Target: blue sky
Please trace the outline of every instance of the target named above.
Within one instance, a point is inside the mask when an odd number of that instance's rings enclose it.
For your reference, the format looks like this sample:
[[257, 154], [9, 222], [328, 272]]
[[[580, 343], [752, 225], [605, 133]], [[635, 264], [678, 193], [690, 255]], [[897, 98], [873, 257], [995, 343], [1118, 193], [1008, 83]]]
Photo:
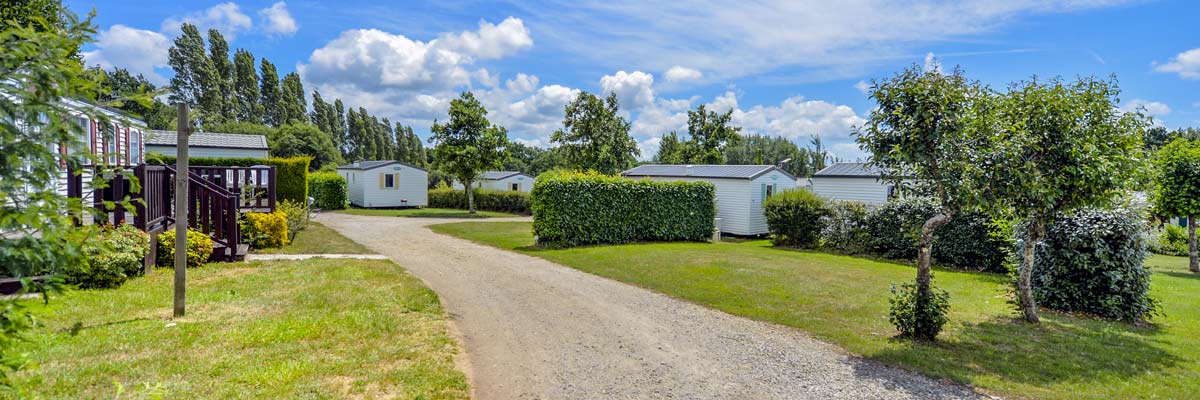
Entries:
[[913, 64], [961, 65], [969, 76], [999, 88], [1013, 81], [1038, 76], [1116, 75], [1123, 89], [1122, 108], [1142, 107], [1164, 127], [1200, 126], [1200, 35], [1193, 25], [1200, 6], [1190, 1], [1073, 0], [943, 1], [922, 0], [762, 1], [748, 7], [739, 2], [652, 2], [617, 0], [554, 2], [413, 2], [355, 1], [327, 2], [279, 1], [65, 1], [71, 9], [82, 14], [94, 8], [101, 34], [84, 55], [90, 63], [128, 68], [161, 83], [171, 76], [165, 54], [182, 21], [220, 29], [235, 48], [244, 48], [275, 63], [282, 72], [300, 71], [307, 89], [407, 124], [423, 135], [459, 90], [472, 89], [490, 111], [492, 120], [509, 128], [511, 138], [543, 147], [562, 119], [562, 106], [580, 90], [617, 93], [646, 159], [654, 154], [659, 136], [672, 130], [686, 131], [686, 110], [702, 104], [734, 112], [734, 120], [748, 133], [788, 136], [802, 145], [818, 134], [839, 158], [862, 158], [849, 134], [874, 106], [861, 89], [867, 83]]

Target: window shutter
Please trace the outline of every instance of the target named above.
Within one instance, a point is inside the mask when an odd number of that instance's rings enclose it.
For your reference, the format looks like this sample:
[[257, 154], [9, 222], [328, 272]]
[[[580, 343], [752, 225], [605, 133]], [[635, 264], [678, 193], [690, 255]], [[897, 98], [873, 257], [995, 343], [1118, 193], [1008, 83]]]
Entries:
[[765, 184], [759, 184], [761, 185], [760, 190], [760, 203], [765, 202], [765, 201], [767, 197], [766, 195], [767, 191], [767, 185]]
[[385, 174], [379, 174], [379, 188], [382, 189], [384, 188], [385, 180]]
[[393, 176], [393, 189], [398, 190], [399, 188], [400, 173], [397, 172], [392, 174]]

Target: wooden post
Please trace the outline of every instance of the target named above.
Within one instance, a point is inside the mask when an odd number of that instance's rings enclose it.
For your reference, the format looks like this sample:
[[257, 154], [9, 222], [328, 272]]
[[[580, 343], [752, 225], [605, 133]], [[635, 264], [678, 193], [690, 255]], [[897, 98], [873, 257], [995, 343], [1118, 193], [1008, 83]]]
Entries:
[[175, 216], [174, 291], [174, 317], [183, 317], [185, 313], [187, 249], [188, 209], [188, 167], [188, 139], [191, 129], [188, 106], [184, 104], [179, 104], [177, 118], [177, 161], [175, 177]]

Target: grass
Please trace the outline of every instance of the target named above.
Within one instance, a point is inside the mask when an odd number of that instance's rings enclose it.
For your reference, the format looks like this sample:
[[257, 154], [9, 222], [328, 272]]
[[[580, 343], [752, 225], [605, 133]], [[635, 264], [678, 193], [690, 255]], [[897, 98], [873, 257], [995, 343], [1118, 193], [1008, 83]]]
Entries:
[[119, 289], [79, 291], [53, 297], [49, 306], [36, 310], [45, 325], [29, 334], [30, 341], [21, 345], [39, 367], [17, 375], [18, 384], [38, 397], [51, 398], [394, 398], [463, 399], [470, 397], [465, 375], [456, 369], [455, 358], [460, 348], [447, 332], [447, 317], [433, 292], [392, 262], [375, 260], [308, 260], [291, 262], [212, 264], [188, 271], [187, 317], [171, 320], [172, 274], [164, 269], [131, 281]]
[[910, 265], [823, 253], [778, 249], [761, 240], [732, 243], [658, 243], [548, 250], [533, 246], [529, 222], [435, 224], [435, 231], [551, 260], [590, 273], [637, 285], [733, 314], [794, 327], [860, 355], [892, 365], [978, 387], [988, 393], [1017, 398], [1102, 399], [1121, 398], [1195, 398], [1200, 391], [1200, 276], [1186, 272], [1186, 258], [1153, 256], [1146, 263], [1153, 268], [1152, 296], [1161, 301], [1163, 314], [1147, 327], [1091, 319], [1043, 310], [1043, 323], [1037, 326], [1018, 322], [1006, 294], [1006, 278], [992, 274], [936, 270], [935, 284], [951, 293], [950, 322], [936, 343], [915, 343], [895, 338], [896, 332], [887, 320], [889, 284], [913, 280], [915, 273]]
[[495, 218], [516, 217], [519, 215], [500, 212], [479, 210], [474, 214], [470, 214], [467, 210], [436, 208], [381, 209], [351, 208], [334, 212], [354, 215], [373, 216], [409, 217], [420, 218]]
[[364, 246], [345, 237], [333, 230], [315, 221], [310, 221], [304, 230], [300, 231], [289, 245], [276, 249], [256, 249], [254, 253], [273, 254], [370, 254], [374, 253]]

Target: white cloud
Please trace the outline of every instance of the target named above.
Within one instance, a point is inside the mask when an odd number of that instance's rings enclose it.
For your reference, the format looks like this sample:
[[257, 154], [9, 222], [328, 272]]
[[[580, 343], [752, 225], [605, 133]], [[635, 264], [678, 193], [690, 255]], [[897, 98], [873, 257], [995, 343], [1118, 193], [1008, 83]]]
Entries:
[[496, 87], [499, 83], [499, 79], [498, 75], [492, 74], [485, 68], [481, 68], [472, 73], [472, 77], [480, 84], [486, 87], [492, 88]]
[[533, 45], [532, 37], [521, 19], [509, 17], [497, 25], [481, 20], [477, 32], [468, 31], [455, 34], [444, 34], [432, 43], [438, 42], [441, 49], [462, 54], [468, 54], [479, 59], [497, 59], [510, 55]]
[[667, 82], [678, 82], [692, 80], [696, 80], [702, 78], [703, 74], [699, 71], [695, 69], [680, 66], [676, 65], [667, 70], [664, 75]]
[[152, 83], [159, 85], [167, 83], [167, 79], [155, 72], [155, 68], [167, 66], [168, 52], [171, 42], [162, 34], [152, 31], [133, 28], [119, 24], [98, 32], [95, 50], [83, 52], [83, 57], [88, 65], [99, 65], [103, 68], [109, 69], [115, 66], [124, 68], [135, 74], [142, 74]]
[[864, 94], [868, 94], [870, 89], [870, 84], [863, 80], [860, 80], [853, 85], [855, 89]]
[[269, 35], [289, 36], [295, 33], [298, 29], [298, 25], [286, 7], [286, 3], [282, 1], [275, 3], [270, 7], [259, 10], [258, 13], [262, 21], [262, 30]]
[[1169, 62], [1162, 64], [1155, 63], [1155, 70], [1160, 72], [1175, 73], [1181, 77], [1187, 79], [1200, 79], [1200, 48], [1196, 48], [1178, 54]]
[[601, 91], [600, 97], [604, 97], [611, 93], [615, 93], [623, 109], [636, 109], [650, 105], [654, 101], [653, 84], [653, 78], [651, 74], [640, 71], [627, 72], [619, 70], [616, 74], [603, 76], [600, 81]]
[[1160, 117], [1170, 114], [1171, 109], [1167, 104], [1153, 101], [1149, 101], [1142, 99], [1134, 99], [1127, 102], [1120, 107], [1122, 111], [1131, 112], [1141, 111], [1145, 114], [1156, 117]]
[[195, 24], [202, 34], [209, 29], [217, 29], [231, 42], [239, 32], [249, 30], [252, 26], [251, 18], [242, 12], [237, 4], [232, 2], [228, 2], [215, 5], [201, 12], [195, 12], [181, 18], [169, 18], [163, 21], [160, 30], [173, 37], [179, 34], [181, 25], [185, 23]]
[[940, 74], [942, 69], [941, 63], [939, 59], [931, 52], [925, 54], [923, 70], [928, 72], [929, 71], [936, 72]]

